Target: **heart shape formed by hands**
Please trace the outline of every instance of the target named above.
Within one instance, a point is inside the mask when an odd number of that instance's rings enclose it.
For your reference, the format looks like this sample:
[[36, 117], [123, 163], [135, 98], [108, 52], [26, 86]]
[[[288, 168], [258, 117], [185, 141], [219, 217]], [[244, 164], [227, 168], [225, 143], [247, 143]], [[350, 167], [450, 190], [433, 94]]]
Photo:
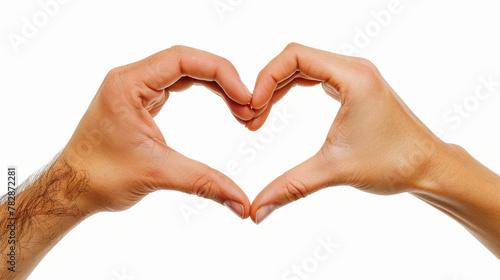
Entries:
[[[436, 146], [443, 144], [408, 108], [383, 78], [374, 65], [365, 59], [343, 56], [291, 43], [284, 51], [270, 62], [259, 74], [252, 94], [243, 83], [233, 65], [225, 59], [209, 53], [186, 47], [173, 47], [135, 63], [117, 68], [110, 71], [62, 155], [78, 168], [89, 173], [88, 191], [80, 195], [80, 204], [91, 213], [101, 211], [118, 211], [132, 206], [149, 193], [161, 189], [177, 190], [212, 199], [227, 206], [242, 218], [250, 217], [258, 224], [277, 208], [327, 186], [348, 185], [377, 194], [391, 194], [412, 190], [421, 178], [422, 174], [429, 171], [429, 163]], [[251, 204], [244, 192], [227, 176], [203, 164], [185, 157], [168, 146], [160, 130], [153, 120], [167, 100], [170, 92], [183, 91], [194, 84], [203, 85], [222, 97], [237, 120], [251, 130], [257, 130], [264, 124], [273, 106], [295, 85], [322, 85], [326, 93], [341, 103], [341, 107], [334, 121], [324, 144], [318, 152], [306, 161], [275, 179], [259, 194]]]

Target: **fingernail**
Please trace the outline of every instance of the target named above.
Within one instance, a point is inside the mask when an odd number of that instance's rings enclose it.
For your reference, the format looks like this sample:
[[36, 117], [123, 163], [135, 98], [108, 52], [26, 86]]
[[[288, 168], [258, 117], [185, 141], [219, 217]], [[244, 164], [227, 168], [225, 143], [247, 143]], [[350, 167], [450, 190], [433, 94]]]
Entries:
[[242, 204], [236, 202], [231, 200], [228, 200], [224, 202], [223, 205], [230, 209], [234, 214], [238, 216], [242, 219], [244, 218], [244, 208]]
[[259, 224], [273, 212], [276, 210], [277, 206], [274, 204], [269, 204], [263, 206], [257, 211], [255, 220], [256, 224]]

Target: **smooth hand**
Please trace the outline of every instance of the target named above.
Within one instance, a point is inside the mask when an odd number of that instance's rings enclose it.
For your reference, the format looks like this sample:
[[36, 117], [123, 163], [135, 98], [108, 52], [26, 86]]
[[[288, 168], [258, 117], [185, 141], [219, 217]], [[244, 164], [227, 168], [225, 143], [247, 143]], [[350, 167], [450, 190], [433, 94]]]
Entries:
[[251, 105], [255, 108], [260, 108], [265, 111], [249, 123], [248, 127], [253, 130], [258, 129], [265, 121], [273, 104], [280, 100], [294, 85], [311, 85], [321, 83], [326, 93], [340, 102], [341, 106], [333, 123], [324, 144], [316, 154], [301, 164], [285, 173], [272, 182], [257, 196], [252, 204], [251, 217], [258, 224], [277, 208], [325, 187], [337, 185], [349, 185], [368, 192], [379, 194], [393, 194], [409, 191], [416, 191], [430, 168], [433, 156], [438, 146], [444, 145], [408, 108], [384, 79], [374, 65], [365, 59], [339, 55], [291, 43], [284, 51], [270, 62], [260, 73], [257, 80]]

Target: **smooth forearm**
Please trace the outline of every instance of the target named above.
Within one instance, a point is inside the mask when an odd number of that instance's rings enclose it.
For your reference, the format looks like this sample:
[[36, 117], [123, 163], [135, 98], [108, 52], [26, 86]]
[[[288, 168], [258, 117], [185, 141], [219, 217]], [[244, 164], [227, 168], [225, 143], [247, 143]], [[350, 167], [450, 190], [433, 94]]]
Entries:
[[[85, 192], [88, 179], [85, 173], [77, 171], [61, 159], [58, 159], [32, 183], [29, 179], [23, 184], [30, 184], [16, 196], [15, 223], [15, 244], [11, 243], [5, 238], [0, 239], [0, 249], [2, 256], [0, 279], [25, 279], [42, 259], [59, 240], [77, 224], [89, 215], [79, 203], [78, 198]], [[13, 221], [7, 219], [8, 214], [6, 202], [0, 208], [0, 223], [2, 236], [7, 236], [7, 231], [10, 231], [9, 224]], [[13, 270], [11, 263], [7, 263], [11, 245], [15, 245], [15, 265]]]
[[497, 215], [500, 211], [500, 177], [476, 160], [462, 148], [456, 145], [444, 144], [439, 148], [426, 175], [418, 183], [418, 191], [413, 192], [414, 195], [452, 217], [465, 227], [495, 255], [500, 259], [500, 220]]

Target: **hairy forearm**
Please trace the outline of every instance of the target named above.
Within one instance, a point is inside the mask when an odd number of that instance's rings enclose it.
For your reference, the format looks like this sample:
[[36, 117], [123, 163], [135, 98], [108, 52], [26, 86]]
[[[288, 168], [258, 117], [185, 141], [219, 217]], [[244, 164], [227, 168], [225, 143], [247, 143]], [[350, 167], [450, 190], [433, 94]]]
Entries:
[[426, 177], [418, 183], [419, 191], [413, 192], [414, 195], [452, 217], [465, 227], [494, 254], [500, 259], [500, 177], [477, 161], [460, 146], [445, 144], [438, 152]]
[[[9, 219], [8, 206], [5, 202], [0, 206], [0, 231], [1, 235], [0, 246], [1, 255], [0, 274], [1, 279], [26, 279], [39, 262], [62, 237], [77, 224], [89, 215], [80, 204], [78, 198], [87, 191], [88, 175], [84, 172], [78, 171], [66, 162], [63, 158], [59, 157], [44, 171], [39, 175], [24, 182], [18, 189], [21, 190], [16, 194], [15, 220]], [[9, 243], [7, 237], [13, 228], [15, 228], [15, 243]], [[15, 265], [11, 262], [9, 254], [12, 245], [15, 245]], [[15, 227], [11, 226], [14, 221]]]

